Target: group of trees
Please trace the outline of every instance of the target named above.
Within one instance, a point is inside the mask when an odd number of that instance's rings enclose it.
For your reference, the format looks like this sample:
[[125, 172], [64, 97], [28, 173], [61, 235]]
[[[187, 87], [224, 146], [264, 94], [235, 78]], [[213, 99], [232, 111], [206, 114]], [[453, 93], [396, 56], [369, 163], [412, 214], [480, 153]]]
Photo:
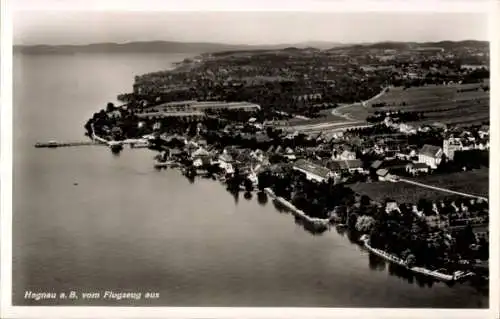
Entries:
[[375, 135], [390, 134], [397, 133], [397, 131], [393, 128], [385, 126], [387, 125], [382, 124], [378, 124], [370, 127], [361, 128], [349, 129], [345, 132], [349, 136], [366, 137]]
[[[416, 121], [420, 120], [425, 118], [424, 112], [409, 111], [405, 111], [397, 110], [399, 111], [392, 112], [389, 116], [394, 123], [400, 123]], [[387, 116], [384, 112], [375, 112], [374, 115], [369, 116], [366, 118], [367, 122], [372, 123], [378, 123], [384, 121]]]

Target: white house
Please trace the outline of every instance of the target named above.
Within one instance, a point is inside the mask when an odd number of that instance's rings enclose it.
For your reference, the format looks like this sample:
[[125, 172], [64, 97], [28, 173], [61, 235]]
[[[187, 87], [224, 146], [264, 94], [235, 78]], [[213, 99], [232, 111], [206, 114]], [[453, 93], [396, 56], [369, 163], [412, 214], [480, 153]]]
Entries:
[[406, 171], [411, 174], [414, 175], [416, 175], [429, 172], [429, 166], [426, 165], [428, 164], [422, 163], [409, 163], [406, 167]]
[[436, 169], [439, 164], [441, 163], [441, 159], [443, 154], [443, 151], [441, 147], [425, 144], [419, 152], [418, 157], [418, 163], [423, 163], [427, 165], [432, 169]]
[[463, 149], [462, 141], [458, 138], [449, 137], [451, 138], [449, 138], [444, 140], [443, 143], [443, 151], [445, 155], [448, 159], [453, 160], [455, 152]]
[[401, 123], [399, 126], [399, 130], [401, 133], [410, 134], [416, 134], [417, 130], [412, 126], [404, 123]]
[[481, 138], [483, 139], [489, 136], [489, 126], [485, 125], [484, 125], [479, 129], [478, 133], [480, 137]]

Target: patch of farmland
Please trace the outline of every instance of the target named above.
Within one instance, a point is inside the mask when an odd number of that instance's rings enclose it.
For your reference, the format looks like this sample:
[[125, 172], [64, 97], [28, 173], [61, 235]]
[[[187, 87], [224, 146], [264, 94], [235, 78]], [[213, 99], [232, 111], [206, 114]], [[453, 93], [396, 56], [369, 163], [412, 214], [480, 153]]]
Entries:
[[[382, 202], [386, 199], [391, 199], [395, 200], [399, 203], [417, 203], [419, 199], [424, 198], [428, 200], [440, 200], [450, 198], [457, 198], [461, 195], [455, 195], [445, 192], [435, 190], [416, 185], [399, 182], [400, 183], [386, 182], [374, 182], [372, 183], [360, 183], [349, 185], [352, 190], [361, 195], [365, 195], [378, 202]], [[424, 176], [413, 179], [414, 181], [432, 186], [439, 187], [455, 191], [478, 196], [488, 197], [489, 182], [488, 184], [489, 172], [488, 168], [466, 172], [460, 172], [449, 174]]]
[[448, 193], [442, 192], [411, 184], [404, 183], [384, 182], [374, 182], [372, 183], [359, 183], [348, 186], [356, 193], [362, 195], [366, 195], [371, 199], [377, 202], [383, 202], [387, 199], [392, 199], [399, 203], [407, 203], [416, 204], [420, 199], [424, 198], [428, 200], [440, 200], [448, 198], [455, 198], [459, 195], [452, 195]]
[[474, 195], [487, 197], [489, 193], [489, 168], [483, 168], [481, 169], [464, 172], [458, 172], [449, 174], [429, 175], [412, 179], [418, 182], [434, 186]]
[[[360, 104], [353, 105], [342, 109], [341, 113], [350, 115], [353, 119], [362, 120], [376, 112], [391, 111], [424, 112], [426, 117], [425, 121], [445, 117], [450, 120], [463, 116], [467, 116], [472, 112], [489, 114], [489, 93], [482, 90], [465, 92], [459, 92], [459, 90], [480, 88], [482, 84], [465, 84], [461, 85], [457, 84], [448, 86], [443, 85], [419, 87], [404, 89], [400, 87], [390, 89], [375, 101], [371, 102], [364, 106]], [[385, 103], [388, 105], [381, 107], [370, 107], [377, 103]], [[484, 114], [478, 116], [484, 118]]]
[[327, 115], [321, 117], [308, 119], [292, 118], [294, 119], [287, 120], [287, 124], [291, 126], [312, 125], [326, 123], [333, 123], [346, 122], [346, 119], [342, 117], [331, 114], [327, 114]]

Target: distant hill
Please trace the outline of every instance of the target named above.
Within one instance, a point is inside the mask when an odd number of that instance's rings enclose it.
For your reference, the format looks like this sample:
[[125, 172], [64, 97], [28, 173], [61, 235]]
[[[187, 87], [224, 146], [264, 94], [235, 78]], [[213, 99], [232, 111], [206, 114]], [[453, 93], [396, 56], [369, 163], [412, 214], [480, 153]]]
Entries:
[[362, 48], [369, 49], [393, 49], [402, 50], [414, 48], [419, 47], [439, 47], [447, 50], [464, 47], [489, 48], [489, 41], [465, 40], [463, 41], [450, 41], [428, 42], [381, 42], [375, 43], [357, 44], [348, 47], [353, 49], [357, 48], [362, 49]]
[[420, 43], [414, 42], [388, 42], [353, 44], [346, 44], [334, 42], [311, 41], [292, 44], [260, 45], [241, 45], [217, 43], [191, 43], [168, 41], [160, 41], [117, 43], [99, 43], [84, 45], [18, 45], [14, 46], [14, 53], [33, 54], [64, 54], [87, 53], [182, 53], [195, 54], [221, 52], [281, 50], [292, 51], [302, 49], [306, 49], [335, 50], [340, 48], [355, 49], [407, 49], [417, 47], [441, 47], [445, 49], [450, 49], [462, 47], [476, 47], [485, 48], [489, 47], [489, 41], [464, 40], [466, 41], [451, 41], [429, 42]]
[[33, 54], [64, 54], [87, 53], [190, 53], [194, 54], [218, 52], [223, 51], [242, 51], [265, 50], [272, 50], [283, 49], [289, 47], [295, 47], [299, 48], [314, 47], [319, 49], [330, 48], [339, 44], [331, 42], [307, 42], [295, 44], [261, 45], [240, 45], [216, 43], [190, 43], [167, 41], [151, 41], [149, 42], [109, 43], [100, 43], [84, 45], [18, 45], [14, 46], [14, 53]]

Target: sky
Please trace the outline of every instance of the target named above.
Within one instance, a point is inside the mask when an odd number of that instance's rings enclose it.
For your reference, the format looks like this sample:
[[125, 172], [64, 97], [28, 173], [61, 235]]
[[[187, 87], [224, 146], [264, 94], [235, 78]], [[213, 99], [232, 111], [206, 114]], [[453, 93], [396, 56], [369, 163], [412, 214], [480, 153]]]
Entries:
[[[383, 9], [371, 12], [355, 7], [357, 10], [325, 12], [319, 12], [321, 8], [312, 6], [310, 12], [286, 11], [276, 11], [278, 7], [271, 8], [266, 12], [232, 11], [240, 10], [229, 5], [216, 7], [229, 11], [192, 11], [198, 9], [208, 7], [184, 6], [180, 10], [192, 10], [187, 12], [159, 11], [151, 11], [154, 7], [144, 7], [139, 9], [148, 11], [124, 11], [123, 7], [108, 7], [106, 12], [101, 6], [97, 11], [93, 6], [66, 7], [56, 11], [53, 6], [49, 12], [43, 5], [44, 0], [28, 5], [29, 0], [16, 0], [17, 5], [13, 9], [13, 44], [83, 44], [105, 42], [153, 41], [157, 40], [191, 42], [209, 42], [243, 44], [263, 44], [296, 43], [310, 41], [320, 41], [352, 43], [388, 41], [429, 41], [473, 39], [488, 40], [488, 15], [481, 9], [471, 13], [457, 12], [451, 6], [449, 11], [444, 7], [437, 11], [413, 12], [406, 10], [396, 12]], [[438, 2], [449, 4], [450, 0], [442, 0]], [[326, 3], [331, 4], [330, 0], [317, 0]], [[261, 10], [266, 7], [256, 7]]]

